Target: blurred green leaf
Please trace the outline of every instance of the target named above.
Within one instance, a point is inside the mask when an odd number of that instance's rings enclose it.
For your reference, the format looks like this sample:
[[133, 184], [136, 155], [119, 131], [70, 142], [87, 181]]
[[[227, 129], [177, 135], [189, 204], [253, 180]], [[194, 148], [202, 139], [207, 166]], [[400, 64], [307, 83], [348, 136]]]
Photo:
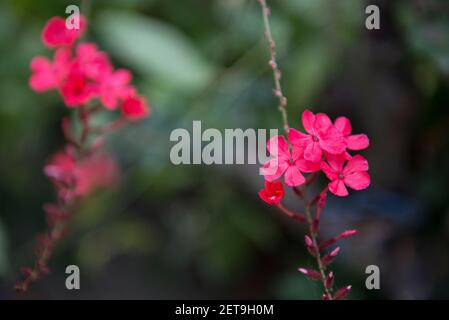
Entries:
[[98, 17], [98, 29], [107, 46], [121, 59], [127, 64], [158, 79], [158, 82], [164, 82], [168, 85], [188, 90], [195, 90], [203, 88], [210, 80], [214, 69], [200, 54], [190, 40], [174, 27], [163, 22], [134, 13], [128, 13], [113, 11], [105, 11]]

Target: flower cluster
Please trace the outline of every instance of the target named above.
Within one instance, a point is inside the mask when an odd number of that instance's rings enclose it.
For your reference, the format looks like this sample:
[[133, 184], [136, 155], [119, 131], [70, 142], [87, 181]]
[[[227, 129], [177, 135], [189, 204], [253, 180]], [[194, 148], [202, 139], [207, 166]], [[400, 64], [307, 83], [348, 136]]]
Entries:
[[124, 116], [129, 119], [139, 119], [149, 114], [149, 107], [144, 97], [137, 94], [137, 90], [130, 84], [132, 77], [131, 73], [125, 69], [114, 69], [106, 52], [100, 51], [94, 43], [87, 42], [76, 44], [76, 40], [82, 35], [86, 27], [86, 20], [80, 16], [80, 29], [67, 30], [63, 17], [53, 17], [47, 23], [42, 33], [42, 41], [49, 48], [56, 49], [52, 60], [40, 56], [33, 58], [30, 65], [32, 73], [29, 82], [31, 88], [38, 93], [53, 89], [58, 90], [68, 107], [75, 108], [86, 104], [98, 98], [106, 109], [113, 110], [120, 108]]
[[[290, 218], [300, 222], [308, 224], [309, 232], [305, 237], [305, 243], [307, 250], [312, 257], [316, 259], [318, 270], [299, 267], [298, 271], [313, 280], [321, 281], [324, 289], [323, 300], [336, 300], [343, 299], [349, 292], [352, 286], [345, 286], [333, 292], [334, 276], [333, 271], [327, 272], [327, 267], [332, 263], [339, 252], [341, 247], [336, 247], [327, 252], [322, 252], [341, 239], [357, 234], [357, 230], [347, 230], [332, 238], [319, 242], [318, 238], [319, 226], [321, 219], [321, 212], [325, 205], [328, 191], [338, 196], [348, 196], [347, 186], [357, 191], [367, 188], [370, 183], [367, 160], [359, 155], [351, 155], [348, 151], [366, 149], [370, 144], [367, 136], [363, 134], [351, 135], [351, 124], [347, 118], [341, 116], [332, 122], [328, 116], [322, 113], [314, 114], [307, 109], [302, 115], [302, 121], [306, 134], [292, 128], [288, 128], [288, 141], [282, 136], [277, 136], [270, 139], [266, 146], [272, 158], [263, 165], [262, 169], [265, 179], [265, 188], [259, 191], [259, 197], [268, 204], [275, 205]], [[305, 214], [296, 213], [286, 208], [281, 202], [285, 194], [284, 185], [280, 179], [282, 177], [287, 186], [291, 186], [295, 194], [305, 203]], [[314, 181], [321, 170], [330, 181], [320, 193], [309, 201], [306, 196], [307, 187]], [[311, 173], [308, 177], [304, 177], [303, 173]], [[315, 207], [315, 215], [311, 213]]]
[[[284, 136], [273, 137], [267, 144], [267, 148], [272, 158], [264, 164], [262, 171], [267, 182], [272, 182], [283, 176], [285, 184], [292, 187], [302, 186], [307, 181], [302, 173], [309, 173], [323, 171], [330, 181], [328, 185], [329, 191], [338, 196], [348, 196], [347, 186], [357, 191], [367, 188], [370, 183], [370, 177], [368, 173], [368, 161], [360, 155], [351, 156], [347, 150], [362, 150], [369, 146], [368, 137], [364, 134], [351, 134], [351, 123], [346, 117], [338, 117], [333, 124], [328, 116], [322, 113], [314, 114], [307, 109], [302, 115], [302, 121], [306, 134], [290, 127], [288, 134], [288, 143]], [[266, 197], [262, 196], [262, 199], [268, 202]]]
[[[51, 156], [44, 168], [44, 173], [52, 181], [57, 197], [57, 201], [44, 205], [48, 229], [37, 236], [36, 259], [33, 267], [21, 268], [24, 279], [16, 283], [16, 291], [26, 292], [30, 285], [49, 272], [48, 262], [57, 243], [66, 233], [68, 222], [76, 211], [77, 203], [98, 188], [110, 187], [116, 184], [120, 172], [113, 158], [103, 150], [103, 135], [116, 129], [130, 122], [144, 118], [150, 114], [150, 109], [144, 97], [137, 94], [137, 90], [130, 84], [132, 77], [130, 71], [123, 69], [114, 69], [107, 54], [99, 50], [95, 43], [83, 42], [76, 43], [87, 27], [86, 19], [80, 16], [80, 26], [78, 30], [67, 29], [65, 21], [62, 17], [53, 17], [47, 23], [42, 32], [42, 41], [47, 47], [55, 50], [52, 61], [40, 56], [33, 58], [30, 65], [32, 74], [29, 80], [30, 87], [38, 93], [53, 89], [59, 92], [68, 108], [77, 110], [80, 130], [76, 131], [69, 117], [62, 118], [62, 130], [67, 142], [66, 146]], [[101, 127], [92, 127], [90, 119], [93, 114], [103, 110], [109, 111], [120, 109], [122, 114], [119, 118], [108, 123]]]

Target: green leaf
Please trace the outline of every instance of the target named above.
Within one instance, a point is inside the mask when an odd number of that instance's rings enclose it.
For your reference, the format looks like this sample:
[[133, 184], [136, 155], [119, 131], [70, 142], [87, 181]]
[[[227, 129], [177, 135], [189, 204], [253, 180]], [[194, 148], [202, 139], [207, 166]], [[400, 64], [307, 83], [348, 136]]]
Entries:
[[195, 90], [203, 88], [209, 81], [213, 73], [213, 67], [205, 60], [187, 37], [174, 27], [158, 20], [132, 13], [127, 13], [112, 11], [106, 11], [101, 14], [97, 20], [98, 29], [107, 47], [124, 62], [138, 71], [152, 76], [159, 82], [163, 82], [168, 85], [187, 90]]

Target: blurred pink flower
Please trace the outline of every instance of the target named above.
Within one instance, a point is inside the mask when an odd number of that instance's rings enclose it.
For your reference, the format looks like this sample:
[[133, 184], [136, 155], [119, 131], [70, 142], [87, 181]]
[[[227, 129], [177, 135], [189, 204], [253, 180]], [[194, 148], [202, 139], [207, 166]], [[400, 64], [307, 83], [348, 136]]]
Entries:
[[52, 180], [60, 196], [67, 200], [71, 200], [80, 196], [86, 196], [98, 188], [107, 188], [112, 186], [118, 181], [118, 168], [111, 156], [105, 153], [95, 154], [89, 155], [78, 162], [76, 156], [75, 148], [68, 146], [51, 157], [44, 169], [45, 174]]
[[52, 48], [63, 46], [69, 46], [73, 44], [84, 31], [86, 26], [86, 22], [84, 17], [80, 16], [80, 29], [67, 29], [66, 24], [65, 18], [59, 17], [53, 17], [49, 19], [42, 32], [42, 41], [47, 47]]
[[99, 94], [100, 95], [102, 104], [108, 109], [116, 109], [118, 102], [128, 96], [131, 96], [135, 94], [135, 89], [129, 84], [132, 78], [131, 74], [128, 70], [124, 69], [119, 69], [104, 77], [100, 83]]
[[71, 59], [70, 54], [70, 50], [67, 48], [61, 48], [55, 51], [53, 62], [44, 57], [38, 56], [33, 58], [31, 62], [30, 67], [32, 74], [29, 80], [29, 84], [32, 89], [37, 92], [41, 92], [58, 88], [64, 79], [68, 71], [68, 67]]
[[132, 120], [138, 120], [149, 115], [150, 111], [150, 108], [146, 101], [144, 97], [136, 95], [130, 95], [124, 99], [122, 106], [122, 112], [125, 118]]

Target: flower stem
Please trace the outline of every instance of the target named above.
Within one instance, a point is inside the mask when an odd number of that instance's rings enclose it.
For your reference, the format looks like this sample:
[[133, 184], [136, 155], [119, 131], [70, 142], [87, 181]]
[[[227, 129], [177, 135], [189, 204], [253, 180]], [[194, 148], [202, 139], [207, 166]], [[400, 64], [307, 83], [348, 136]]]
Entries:
[[273, 77], [275, 86], [274, 90], [274, 94], [279, 100], [278, 108], [280, 112], [282, 117], [284, 131], [285, 130], [288, 134], [289, 128], [287, 110], [287, 98], [284, 96], [280, 81], [282, 77], [282, 73], [278, 66], [276, 58], [276, 44], [273, 38], [269, 21], [270, 9], [267, 5], [265, 0], [258, 0], [262, 10], [263, 20], [264, 23], [265, 37], [268, 43], [270, 56], [269, 64], [272, 69], [273, 73]]
[[37, 258], [32, 269], [30, 269], [26, 272], [24, 280], [17, 282], [15, 286], [15, 290], [19, 293], [23, 293], [27, 292], [31, 284], [39, 280], [44, 274], [49, 272], [48, 269], [48, 262], [52, 255], [54, 248], [59, 240], [60, 240], [66, 228], [67, 221], [61, 221], [56, 224], [49, 229], [46, 233], [42, 234], [41, 253]]
[[286, 215], [290, 218], [291, 218], [300, 222], [306, 222], [306, 218], [303, 215], [295, 213], [291, 211], [284, 206], [280, 203], [277, 205], [280, 210]]
[[318, 236], [317, 232], [315, 231], [314, 224], [311, 214], [310, 206], [308, 205], [306, 201], [305, 200], [306, 205], [305, 206], [305, 211], [306, 219], [308, 224], [311, 240], [312, 238], [313, 245], [316, 250], [316, 255], [315, 256], [320, 275], [321, 275], [321, 279], [325, 292], [325, 293], [330, 300], [333, 300], [331, 289], [327, 288], [325, 282], [326, 284], [326, 268], [323, 263], [321, 257], [321, 255], [318, 242], [317, 240]]

